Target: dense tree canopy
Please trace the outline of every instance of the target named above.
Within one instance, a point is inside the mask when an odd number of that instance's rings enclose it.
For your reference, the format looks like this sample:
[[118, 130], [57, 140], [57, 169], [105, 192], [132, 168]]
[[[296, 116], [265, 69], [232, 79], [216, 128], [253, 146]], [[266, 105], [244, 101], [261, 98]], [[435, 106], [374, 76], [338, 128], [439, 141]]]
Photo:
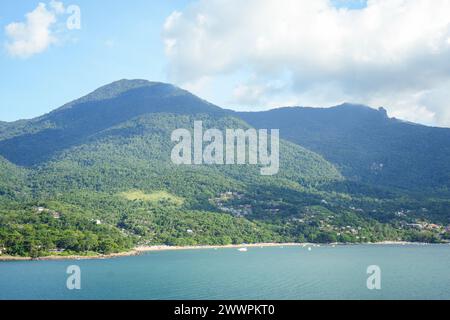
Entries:
[[[438, 242], [449, 238], [445, 226], [450, 223], [450, 202], [445, 190], [446, 183], [435, 180], [435, 190], [420, 193], [384, 183], [374, 183], [358, 173], [362, 179], [351, 179], [348, 175], [372, 158], [374, 153], [367, 153], [367, 159], [360, 154], [354, 160], [333, 158], [352, 153], [348, 144], [331, 141], [328, 153], [311, 147], [316, 153], [301, 147], [312, 141], [328, 141], [320, 135], [332, 136], [330, 132], [317, 132], [318, 137], [305, 141], [288, 139], [298, 144], [282, 140], [280, 147], [280, 173], [275, 176], [261, 176], [258, 166], [205, 165], [175, 166], [170, 160], [172, 131], [178, 128], [192, 128], [194, 121], [203, 121], [204, 128], [251, 128], [237, 114], [223, 110], [173, 86], [139, 81], [130, 83], [122, 81], [100, 89], [49, 114], [33, 120], [0, 124], [0, 249], [3, 254], [34, 257], [52, 254], [105, 254], [127, 250], [137, 245], [192, 245], [282, 242], [352, 243], [391, 240]], [[395, 163], [395, 153], [385, 153], [383, 163]], [[275, 128], [269, 123], [261, 122], [269, 128]], [[402, 166], [409, 165], [402, 160]]]

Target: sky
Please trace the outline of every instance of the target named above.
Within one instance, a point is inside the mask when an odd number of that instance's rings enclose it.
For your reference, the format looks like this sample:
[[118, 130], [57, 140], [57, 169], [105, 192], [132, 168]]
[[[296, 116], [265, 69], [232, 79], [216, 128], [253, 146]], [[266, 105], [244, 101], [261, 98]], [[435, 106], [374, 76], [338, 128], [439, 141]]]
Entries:
[[2, 0], [0, 4], [0, 121], [12, 121], [42, 115], [101, 86], [120, 79], [145, 79], [176, 84], [220, 106], [233, 109], [254, 111], [286, 106], [328, 107], [348, 102], [386, 108], [390, 116], [427, 125], [450, 127], [450, 0], [177, 0], [153, 1], [95, 0]]

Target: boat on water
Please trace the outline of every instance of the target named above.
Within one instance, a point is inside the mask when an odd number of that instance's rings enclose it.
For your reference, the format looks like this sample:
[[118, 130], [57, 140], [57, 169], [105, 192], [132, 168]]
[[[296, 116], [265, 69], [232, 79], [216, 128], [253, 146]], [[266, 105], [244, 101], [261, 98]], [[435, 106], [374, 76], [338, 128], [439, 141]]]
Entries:
[[246, 248], [239, 248], [238, 251], [242, 252], [246, 252], [249, 250]]

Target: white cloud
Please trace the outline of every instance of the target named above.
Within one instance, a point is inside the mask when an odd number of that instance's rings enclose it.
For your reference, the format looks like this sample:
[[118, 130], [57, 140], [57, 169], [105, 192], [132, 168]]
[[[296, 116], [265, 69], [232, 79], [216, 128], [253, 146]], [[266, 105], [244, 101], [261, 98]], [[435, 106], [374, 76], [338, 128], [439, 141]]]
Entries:
[[249, 105], [256, 104], [260, 104], [264, 94], [265, 94], [266, 89], [264, 86], [258, 85], [253, 85], [239, 84], [241, 85], [236, 86], [233, 92], [233, 97], [235, 101], [238, 101], [243, 104], [247, 104]]
[[54, 0], [51, 0], [49, 3], [50, 8], [57, 14], [61, 14], [65, 12], [64, 4], [62, 2]]
[[296, 100], [295, 98], [289, 90], [289, 75], [280, 75], [275, 79], [263, 81], [259, 80], [255, 75], [251, 76], [247, 82], [243, 83], [238, 83], [234, 88], [229, 103], [233, 104], [236, 103], [240, 106], [252, 107], [253, 106], [259, 106], [263, 105], [269, 107], [277, 107], [281, 105], [294, 105]]
[[[346, 101], [387, 106], [391, 115], [397, 115], [409, 120], [431, 124], [450, 125], [450, 85], [450, 0], [369, 0], [366, 7], [358, 10], [338, 9], [328, 0], [200, 0], [183, 12], [175, 12], [167, 20], [164, 26], [164, 39], [172, 80], [182, 84], [206, 77], [212, 79], [248, 70], [248, 79], [242, 79], [229, 94], [235, 104], [262, 103], [261, 107], [271, 107], [274, 101], [296, 101], [298, 105], [334, 104]], [[276, 79], [281, 79], [285, 86], [276, 90], [267, 90]], [[287, 82], [284, 76], [287, 72], [290, 76]]]
[[24, 22], [15, 22], [8, 24], [4, 29], [9, 40], [6, 44], [6, 48], [9, 54], [14, 57], [27, 58], [39, 53], [43, 52], [51, 45], [57, 42], [57, 38], [52, 30], [52, 28], [57, 21], [57, 15], [64, 13], [64, 7], [62, 2], [52, 0], [49, 4], [49, 10], [45, 3], [39, 3], [35, 9], [25, 15], [26, 21]]

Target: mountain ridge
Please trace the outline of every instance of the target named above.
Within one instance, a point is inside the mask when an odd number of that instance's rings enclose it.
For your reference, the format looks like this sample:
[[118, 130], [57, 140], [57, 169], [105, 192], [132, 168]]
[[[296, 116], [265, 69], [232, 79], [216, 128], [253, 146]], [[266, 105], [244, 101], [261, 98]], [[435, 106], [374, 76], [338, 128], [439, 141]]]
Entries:
[[[446, 183], [449, 168], [440, 160], [450, 156], [450, 150], [446, 147], [450, 134], [450, 129], [425, 126], [390, 118], [384, 108], [375, 109], [365, 105], [348, 103], [326, 108], [302, 107], [284, 107], [266, 111], [244, 112], [223, 109], [196, 96], [187, 91], [170, 84], [139, 79], [133, 80], [122, 79], [103, 86], [80, 98], [72, 101], [40, 117], [9, 123], [0, 123], [0, 155], [17, 165], [27, 167], [39, 165], [65, 149], [78, 144], [102, 131], [145, 114], [160, 113], [191, 114], [211, 114], [237, 117], [257, 128], [281, 128], [281, 137], [305, 148], [317, 153], [338, 167], [349, 180], [377, 185], [412, 189], [422, 181], [427, 188], [434, 188], [439, 185], [447, 187], [450, 183]], [[40, 144], [40, 148], [34, 148], [40, 141], [53, 141], [49, 144]], [[437, 177], [433, 167], [443, 175], [442, 179]], [[409, 161], [413, 157], [418, 157], [417, 163]], [[406, 168], [411, 168], [412, 173], [402, 172]], [[395, 176], [397, 172], [401, 172], [402, 179]], [[407, 139], [409, 134], [413, 139]]]
[[[450, 201], [446, 193], [411, 193], [411, 189], [397, 189], [364, 176], [367, 163], [372, 164], [370, 146], [386, 158], [368, 170], [384, 178], [381, 163], [390, 164], [389, 157], [393, 157], [393, 163], [406, 158], [407, 164], [399, 161], [400, 165], [410, 169], [427, 166], [419, 156], [410, 161], [408, 150], [418, 151], [410, 134], [422, 130], [436, 132], [433, 128], [414, 127], [388, 118], [384, 111], [351, 106], [330, 110], [307, 110], [308, 117], [297, 117], [306, 110], [284, 110], [265, 113], [240, 113], [223, 109], [172, 85], [142, 81], [122, 80], [103, 87], [52, 112], [32, 120], [0, 125], [0, 249], [10, 255], [39, 257], [54, 252], [92, 254], [125, 251], [136, 245], [207, 245], [274, 242], [354, 243], [393, 240], [440, 242], [450, 238], [445, 232], [444, 224], [450, 223]], [[205, 129], [250, 128], [281, 129], [279, 175], [261, 177], [258, 165], [206, 165], [176, 166], [169, 160], [173, 143], [170, 138], [172, 131], [179, 128], [192, 129], [194, 121], [202, 121]], [[384, 149], [386, 128], [402, 128], [400, 138], [401, 145], [393, 144]], [[430, 169], [429, 183], [436, 188], [446, 186], [447, 177], [439, 173], [436, 177]], [[434, 148], [445, 146], [447, 136], [428, 145], [430, 157]], [[437, 157], [433, 165], [442, 171], [447, 170], [446, 162]], [[411, 170], [402, 173], [407, 178], [417, 178], [422, 173]], [[424, 230], [416, 230], [410, 225], [422, 225]], [[440, 224], [432, 229], [427, 229], [431, 222]], [[422, 139], [427, 144], [429, 138], [426, 134]], [[387, 181], [396, 181], [388, 175]]]
[[[188, 91], [170, 83], [158, 81], [151, 81], [143, 79], [126, 79], [124, 78], [102, 86], [88, 93], [77, 99], [75, 99], [40, 116], [28, 119], [20, 119], [13, 121], [0, 121], [0, 125], [8, 125], [23, 122], [38, 120], [51, 114], [60, 111], [71, 108], [75, 105], [98, 100], [104, 100], [116, 97], [121, 94], [134, 89], [147, 88], [158, 86], [172, 89], [172, 90], [180, 95], [188, 95], [193, 96], [206, 103], [221, 110], [240, 113], [269, 112], [281, 110], [334, 110], [347, 109], [373, 111], [378, 111], [387, 115], [387, 111], [382, 107], [377, 108], [359, 103], [345, 102], [341, 104], [325, 107], [301, 106], [283, 106], [272, 108], [268, 110], [258, 111], [253, 111], [249, 110], [245, 111], [236, 111], [231, 109], [220, 107], [191, 93]], [[412, 124], [434, 128], [450, 129], [446, 127], [431, 126], [395, 118], [390, 118], [390, 119]]]
[[348, 179], [372, 184], [419, 190], [439, 187], [448, 188], [450, 184], [450, 168], [445, 160], [450, 157], [450, 129], [432, 127], [410, 123], [393, 118], [389, 118], [384, 109], [359, 108], [352, 105], [343, 105], [329, 109], [303, 108], [285, 108], [259, 112], [238, 112], [237, 115], [256, 128], [264, 128], [268, 126], [280, 128], [282, 138], [303, 146], [323, 156], [338, 167]]
[[[163, 112], [169, 112], [181, 114], [186, 113], [206, 113], [223, 114], [227, 113], [220, 108], [204, 101], [186, 91], [167, 84], [150, 82], [142, 80], [131, 81], [127, 80], [122, 80], [102, 87], [79, 99], [73, 101], [42, 116], [28, 120], [12, 123], [0, 131], [0, 154], [12, 162], [24, 166], [32, 166], [48, 160], [48, 156], [78, 143], [90, 135], [94, 133], [146, 113]], [[45, 145], [39, 150], [33, 147], [36, 142], [43, 139], [53, 141], [53, 145]], [[20, 158], [25, 154], [30, 154], [29, 159]]]

